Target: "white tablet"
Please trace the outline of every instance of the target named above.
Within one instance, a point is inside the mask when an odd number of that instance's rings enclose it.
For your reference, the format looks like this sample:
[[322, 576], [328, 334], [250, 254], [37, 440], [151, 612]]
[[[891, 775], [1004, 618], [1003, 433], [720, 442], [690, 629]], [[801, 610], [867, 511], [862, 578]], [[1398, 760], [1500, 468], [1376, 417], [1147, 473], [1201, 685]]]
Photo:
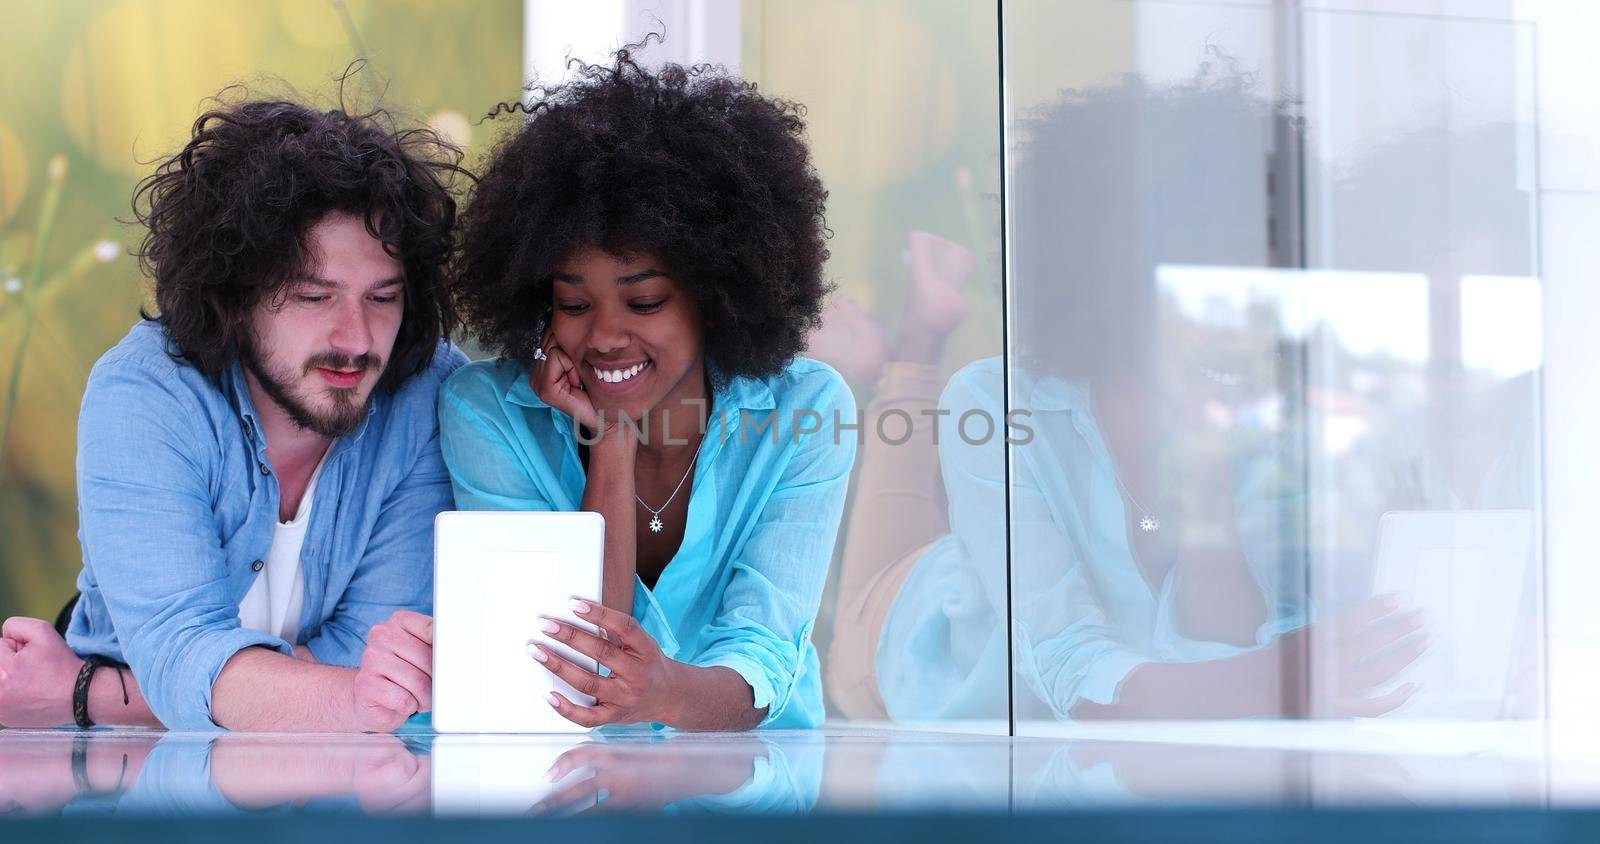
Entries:
[[595, 661], [554, 642], [540, 630], [541, 616], [557, 617], [594, 632], [594, 626], [575, 617], [569, 603], [576, 596], [599, 602], [602, 582], [604, 522], [601, 514], [590, 512], [453, 511], [439, 514], [435, 524], [433, 726], [438, 732], [482, 732], [505, 733], [576, 732], [586, 729], [560, 716], [545, 700], [552, 689], [583, 706], [594, 702], [551, 674], [528, 654], [529, 641], [542, 642], [587, 670], [595, 670]]
[[1535, 605], [1529, 592], [1537, 586], [1531, 568], [1534, 546], [1534, 520], [1531, 510], [1495, 511], [1418, 511], [1386, 513], [1381, 517], [1373, 587], [1374, 594], [1397, 593], [1404, 607], [1420, 609], [1430, 642], [1428, 650], [1395, 681], [1417, 683], [1418, 693], [1393, 716], [1430, 719], [1494, 719], [1501, 715], [1519, 659], [1531, 658], [1535, 643], [1525, 634]]

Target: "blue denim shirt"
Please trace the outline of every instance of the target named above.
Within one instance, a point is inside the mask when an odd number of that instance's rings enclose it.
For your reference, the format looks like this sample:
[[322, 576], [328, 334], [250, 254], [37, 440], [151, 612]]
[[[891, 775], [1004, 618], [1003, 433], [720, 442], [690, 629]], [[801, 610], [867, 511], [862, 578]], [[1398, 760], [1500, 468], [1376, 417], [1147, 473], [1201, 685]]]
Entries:
[[[754, 707], [768, 709], [762, 727], [814, 727], [824, 716], [818, 657], [810, 638], [834, 548], [858, 441], [855, 431], [835, 431], [834, 418], [849, 426], [858, 423], [854, 398], [841, 376], [824, 364], [799, 357], [779, 374], [765, 378], [731, 377], [714, 395], [690, 490], [684, 540], [652, 590], [636, 577], [632, 613], [669, 658], [697, 666], [725, 666], [739, 673], [752, 688]], [[579, 510], [586, 480], [571, 416], [537, 398], [522, 366], [502, 361], [479, 361], [464, 368], [448, 381], [439, 395], [442, 448], [454, 482], [457, 505], [463, 510]], [[679, 430], [670, 436], [680, 439], [692, 431]]]
[[[245, 647], [262, 646], [292, 655], [292, 643], [240, 626], [238, 609], [270, 547], [279, 515], [279, 487], [239, 364], [214, 381], [170, 353], [165, 331], [155, 322], [142, 322], [96, 363], [89, 378], [78, 422], [77, 484], [83, 569], [77, 581], [81, 594], [66, 641], [79, 655], [100, 654], [128, 662], [154, 714], [171, 730], [213, 730], [211, 688], [226, 661]], [[301, 556], [304, 590], [301, 640], [322, 664], [356, 666], [370, 628], [398, 609], [426, 611], [431, 604], [433, 519], [452, 506], [450, 482], [439, 451], [436, 401], [439, 384], [466, 360], [458, 349], [441, 342], [428, 369], [406, 380], [393, 395], [378, 389], [362, 427], [332, 444], [320, 477]]]

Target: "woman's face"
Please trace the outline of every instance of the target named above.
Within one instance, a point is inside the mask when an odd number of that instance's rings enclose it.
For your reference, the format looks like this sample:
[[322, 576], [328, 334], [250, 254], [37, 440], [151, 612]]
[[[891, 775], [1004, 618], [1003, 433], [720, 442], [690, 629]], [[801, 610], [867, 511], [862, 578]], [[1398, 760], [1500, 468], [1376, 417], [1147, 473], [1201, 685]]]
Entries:
[[616, 256], [592, 246], [577, 250], [562, 263], [554, 277], [551, 328], [558, 346], [571, 357], [579, 371], [582, 384], [596, 410], [614, 419], [619, 411], [636, 420], [658, 407], [694, 417], [679, 425], [674, 419], [670, 436], [683, 437], [699, 424], [700, 419], [679, 401], [707, 398], [703, 369], [703, 325], [694, 299], [666, 273], [666, 268], [651, 255]]

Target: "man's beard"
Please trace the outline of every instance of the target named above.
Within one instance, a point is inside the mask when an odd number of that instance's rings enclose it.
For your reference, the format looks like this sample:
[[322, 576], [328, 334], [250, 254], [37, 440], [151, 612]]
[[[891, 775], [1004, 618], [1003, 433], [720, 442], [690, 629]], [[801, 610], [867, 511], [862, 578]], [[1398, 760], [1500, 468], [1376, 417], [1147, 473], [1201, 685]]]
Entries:
[[[370, 393], [359, 404], [354, 400], [361, 386], [345, 388], [323, 387], [331, 400], [329, 407], [316, 410], [291, 391], [292, 375], [284, 370], [273, 370], [256, 352], [252, 344], [246, 343], [241, 350], [241, 362], [254, 377], [268, 397], [283, 410], [298, 427], [332, 439], [343, 437], [357, 429], [366, 416], [371, 399]], [[310, 358], [303, 366], [300, 383], [307, 384], [317, 367], [341, 370], [358, 369], [363, 372], [372, 369], [381, 374], [384, 362], [379, 357], [369, 354], [350, 356], [328, 351]]]

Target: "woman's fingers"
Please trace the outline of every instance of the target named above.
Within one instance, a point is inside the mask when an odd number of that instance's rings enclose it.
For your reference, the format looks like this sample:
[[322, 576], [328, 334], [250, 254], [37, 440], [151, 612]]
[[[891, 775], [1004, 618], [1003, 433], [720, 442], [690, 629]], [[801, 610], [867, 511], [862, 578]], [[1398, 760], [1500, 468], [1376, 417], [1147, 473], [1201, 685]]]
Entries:
[[1403, 640], [1386, 649], [1359, 662], [1351, 670], [1355, 687], [1363, 689], [1375, 688], [1395, 679], [1425, 653], [1430, 643], [1429, 637], [1419, 633]]
[[606, 757], [608, 749], [591, 742], [587, 742], [564, 752], [546, 772], [544, 777], [551, 782], [558, 782], [573, 772], [585, 767], [595, 767], [595, 759]]
[[561, 377], [566, 380], [567, 386], [573, 391], [577, 393], [583, 392], [580, 376], [575, 362], [562, 349], [556, 348], [549, 353], [553, 360], [557, 361], [560, 368]]
[[1413, 683], [1406, 683], [1393, 691], [1375, 698], [1353, 697], [1345, 700], [1341, 708], [1342, 714], [1348, 717], [1360, 717], [1375, 718], [1397, 710], [1412, 698], [1421, 688]]
[[537, 644], [529, 644], [529, 654], [546, 669], [569, 685], [575, 690], [599, 701], [612, 700], [613, 696], [607, 693], [614, 687], [615, 681], [586, 670], [569, 662], [545, 646]]
[[1335, 620], [1336, 635], [1343, 637], [1351, 635], [1374, 622], [1392, 615], [1400, 611], [1402, 605], [1401, 596], [1395, 593], [1386, 593], [1368, 599], [1362, 603], [1341, 613]]
[[529, 808], [529, 815], [544, 815], [578, 805], [591, 805], [597, 798], [599, 789], [597, 773], [555, 791]]
[[611, 669], [613, 673], [628, 667], [623, 660], [629, 655], [623, 646], [604, 638], [580, 629], [570, 623], [546, 617], [542, 628], [547, 635], [579, 652], [596, 660], [599, 664]]
[[1368, 658], [1388, 648], [1421, 630], [1424, 625], [1420, 609], [1388, 615], [1368, 624], [1350, 634], [1339, 646], [1354, 658]]
[[585, 707], [575, 704], [558, 692], [550, 692], [546, 701], [561, 715], [574, 723], [591, 728], [616, 722], [617, 709], [603, 702], [593, 707]]
[[657, 647], [657, 643], [630, 614], [614, 610], [596, 602], [583, 599], [574, 599], [571, 604], [575, 614], [613, 636], [624, 647], [637, 653], [645, 653]]
[[553, 335], [547, 334], [539, 349], [544, 353], [544, 359], [536, 359], [530, 373], [530, 382], [536, 394], [547, 403], [570, 414], [580, 423], [593, 429], [597, 424], [597, 415], [590, 400], [583, 389], [576, 364], [570, 356], [554, 343]]

